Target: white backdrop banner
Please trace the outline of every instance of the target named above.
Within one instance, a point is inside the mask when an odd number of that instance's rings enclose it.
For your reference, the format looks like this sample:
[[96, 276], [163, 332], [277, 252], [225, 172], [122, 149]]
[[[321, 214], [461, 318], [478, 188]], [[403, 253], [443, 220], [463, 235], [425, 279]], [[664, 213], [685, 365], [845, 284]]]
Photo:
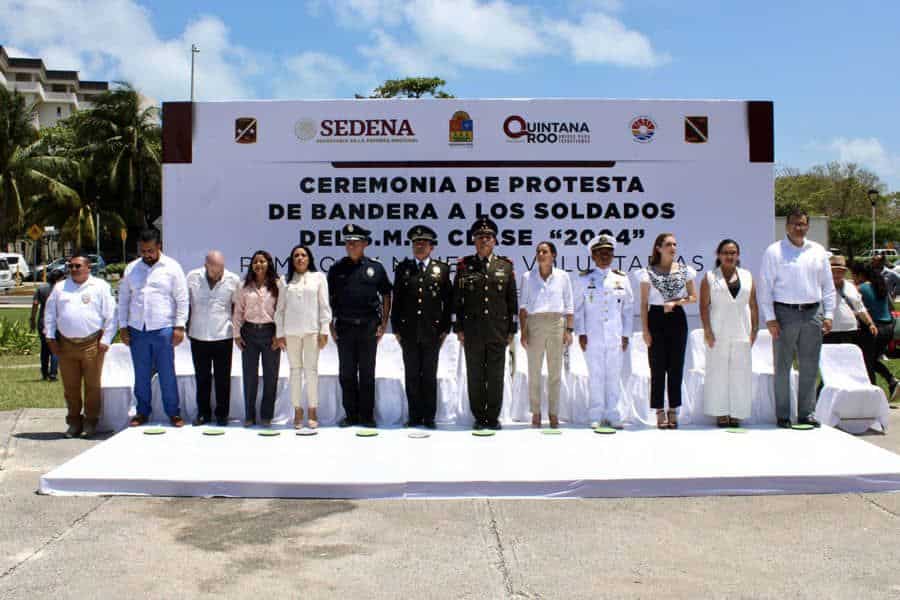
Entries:
[[[489, 215], [500, 227], [497, 252], [512, 259], [518, 274], [532, 266], [537, 242], [551, 239], [559, 250], [558, 266], [570, 271], [590, 267], [586, 243], [596, 232], [607, 231], [618, 239], [615, 266], [632, 273], [646, 265], [654, 237], [661, 232], [673, 232], [679, 241], [680, 260], [702, 272], [714, 266], [716, 243], [729, 236], [741, 244], [743, 264], [755, 271], [774, 226], [772, 158], [754, 159], [753, 137], [759, 130], [745, 101], [517, 100], [354, 100], [350, 101], [239, 102], [193, 104], [190, 162], [166, 163], [163, 170], [163, 228], [166, 250], [188, 269], [201, 265], [209, 248], [224, 251], [229, 268], [243, 274], [255, 249], [266, 249], [276, 257], [282, 272], [291, 248], [298, 243], [309, 245], [322, 271], [344, 255], [339, 229], [349, 221], [372, 230], [373, 241], [367, 253], [393, 268], [394, 262], [411, 254], [405, 233], [413, 225], [424, 224], [439, 232], [436, 256], [452, 262], [473, 251], [466, 231], [478, 216]], [[771, 119], [761, 127], [771, 144]]]

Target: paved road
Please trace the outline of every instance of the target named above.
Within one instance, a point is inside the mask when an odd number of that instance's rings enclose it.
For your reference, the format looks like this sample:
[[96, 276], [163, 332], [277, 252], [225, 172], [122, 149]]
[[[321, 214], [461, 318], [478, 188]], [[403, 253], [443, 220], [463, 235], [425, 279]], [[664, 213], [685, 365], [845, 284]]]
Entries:
[[[40, 475], [98, 442], [62, 439], [63, 411], [35, 409], [0, 413], [0, 598], [144, 597], [148, 598], [280, 596], [310, 598], [461, 598], [465, 599], [564, 598], [900, 598], [900, 494], [611, 500], [312, 501], [102, 497], [98, 498], [45, 497], [34, 494]], [[900, 452], [900, 411], [893, 411], [890, 435], [866, 437], [867, 441]]]

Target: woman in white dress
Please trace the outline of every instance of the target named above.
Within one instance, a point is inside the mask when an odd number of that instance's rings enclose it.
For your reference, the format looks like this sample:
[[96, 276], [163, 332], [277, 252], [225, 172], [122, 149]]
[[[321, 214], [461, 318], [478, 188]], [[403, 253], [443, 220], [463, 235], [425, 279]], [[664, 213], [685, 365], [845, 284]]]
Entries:
[[716, 268], [708, 272], [701, 283], [700, 296], [700, 311], [706, 345], [706, 374], [704, 386], [704, 413], [716, 417], [718, 427], [739, 426], [740, 420], [748, 418], [751, 413], [751, 347], [755, 341], [758, 329], [758, 311], [755, 288], [751, 272], [739, 267], [740, 248], [737, 242], [728, 238], [719, 243], [716, 252]]
[[286, 284], [279, 296], [275, 316], [276, 334], [280, 347], [286, 348], [290, 365], [290, 387], [292, 403], [295, 409], [294, 426], [299, 429], [303, 424], [304, 413], [301, 403], [301, 379], [305, 375], [308, 407], [308, 424], [310, 428], [318, 428], [317, 408], [318, 404], [318, 365], [319, 351], [325, 347], [332, 318], [326, 276], [316, 269], [311, 251], [302, 244], [292, 249], [287, 271]]

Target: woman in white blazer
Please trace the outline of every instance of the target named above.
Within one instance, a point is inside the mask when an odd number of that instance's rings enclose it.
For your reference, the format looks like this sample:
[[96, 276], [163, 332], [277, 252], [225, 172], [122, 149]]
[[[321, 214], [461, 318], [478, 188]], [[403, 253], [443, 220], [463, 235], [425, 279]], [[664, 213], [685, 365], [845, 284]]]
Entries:
[[755, 288], [751, 273], [739, 267], [740, 248], [737, 242], [729, 238], [719, 243], [716, 252], [716, 268], [708, 272], [701, 283], [700, 298], [700, 311], [706, 345], [706, 374], [704, 386], [704, 413], [715, 416], [719, 427], [737, 426], [751, 414], [751, 348], [756, 338], [759, 324]]
[[280, 347], [286, 348], [290, 365], [290, 386], [292, 403], [295, 409], [294, 424], [299, 430], [303, 425], [304, 412], [301, 403], [301, 379], [305, 375], [308, 409], [308, 424], [310, 428], [318, 427], [317, 409], [318, 403], [318, 375], [317, 371], [319, 352], [327, 343], [329, 327], [332, 319], [326, 276], [315, 268], [313, 255], [307, 246], [297, 245], [292, 249], [286, 275], [286, 283], [278, 299], [275, 316], [276, 334]]

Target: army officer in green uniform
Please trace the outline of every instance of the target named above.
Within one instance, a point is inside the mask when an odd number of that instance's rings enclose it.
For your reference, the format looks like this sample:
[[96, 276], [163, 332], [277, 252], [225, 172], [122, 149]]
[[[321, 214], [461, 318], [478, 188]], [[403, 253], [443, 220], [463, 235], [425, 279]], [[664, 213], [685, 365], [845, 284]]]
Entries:
[[470, 230], [477, 253], [463, 258], [458, 263], [454, 286], [454, 301], [456, 317], [455, 329], [464, 349], [467, 371], [467, 380], [470, 405], [475, 421], [474, 429], [500, 429], [499, 416], [502, 404], [505, 352], [517, 329], [516, 316], [518, 310], [516, 284], [512, 261], [492, 253], [496, 244], [497, 226], [490, 218], [482, 217], [475, 222]]
[[451, 326], [453, 288], [450, 279], [449, 265], [430, 256], [437, 241], [437, 234], [427, 226], [419, 225], [410, 229], [407, 234], [413, 248], [413, 256], [398, 263], [395, 270], [393, 301], [391, 319], [394, 334], [401, 345], [405, 370], [405, 383], [409, 414], [407, 427], [422, 426], [434, 430], [437, 404], [437, 371], [440, 348]]

